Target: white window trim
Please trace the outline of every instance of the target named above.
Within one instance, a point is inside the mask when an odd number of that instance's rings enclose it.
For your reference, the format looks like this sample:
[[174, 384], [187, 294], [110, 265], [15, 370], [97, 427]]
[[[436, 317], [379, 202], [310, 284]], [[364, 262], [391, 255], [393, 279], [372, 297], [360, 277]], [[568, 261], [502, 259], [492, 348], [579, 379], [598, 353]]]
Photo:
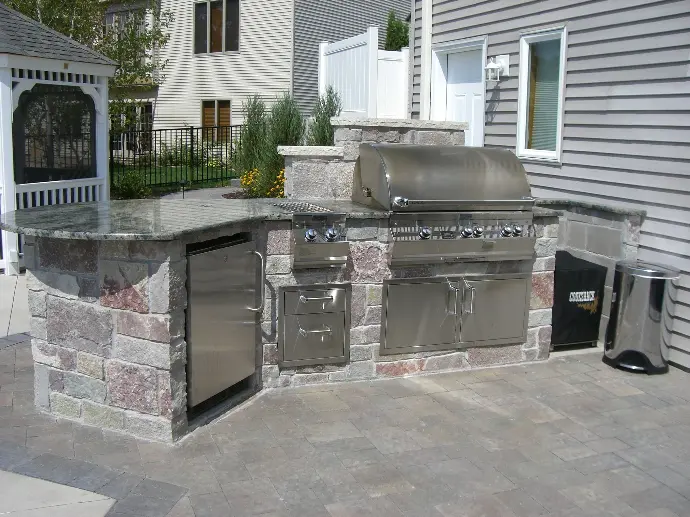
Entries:
[[[519, 158], [558, 162], [561, 162], [564, 97], [565, 91], [565, 77], [567, 54], [567, 28], [563, 26], [521, 34], [520, 42], [519, 73], [518, 108], [517, 137], [516, 154]], [[559, 100], [557, 118], [557, 126], [556, 151], [533, 150], [525, 148], [527, 132], [527, 121], [528, 117], [527, 110], [528, 101], [527, 96], [529, 89], [528, 81], [529, 77], [529, 45], [536, 42], [552, 40], [561, 38], [559, 81]]]

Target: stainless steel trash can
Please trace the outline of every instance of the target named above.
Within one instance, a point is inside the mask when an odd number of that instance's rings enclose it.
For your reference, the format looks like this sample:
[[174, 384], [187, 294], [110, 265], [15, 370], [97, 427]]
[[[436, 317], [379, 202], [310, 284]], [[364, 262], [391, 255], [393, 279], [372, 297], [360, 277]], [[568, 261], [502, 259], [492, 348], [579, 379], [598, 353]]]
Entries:
[[613, 366], [649, 373], [664, 373], [668, 371], [668, 347], [669, 333], [664, 324], [664, 319], [670, 319], [664, 312], [666, 299], [668, 295], [668, 286], [671, 281], [679, 278], [679, 271], [670, 267], [639, 261], [621, 261], [616, 264], [611, 311], [605, 341], [604, 362]]

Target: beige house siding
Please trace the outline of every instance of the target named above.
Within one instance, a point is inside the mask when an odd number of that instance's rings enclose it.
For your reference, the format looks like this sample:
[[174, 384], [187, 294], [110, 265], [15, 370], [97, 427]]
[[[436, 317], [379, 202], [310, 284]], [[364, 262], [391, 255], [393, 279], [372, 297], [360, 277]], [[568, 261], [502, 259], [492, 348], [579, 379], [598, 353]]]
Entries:
[[242, 124], [242, 103], [255, 92], [269, 101], [289, 90], [291, 85], [293, 0], [242, 0], [240, 8], [240, 51], [212, 54], [194, 54], [194, 0], [162, 0], [161, 8], [172, 12], [174, 16], [170, 41], [160, 52], [162, 59], [168, 61], [164, 81], [158, 90], [154, 118], [154, 128], [174, 128], [201, 125], [201, 104], [203, 100], [230, 100], [232, 104], [232, 124]]
[[[671, 360], [690, 369], [690, 1], [602, 0], [538, 1], [512, 0], [476, 1], [434, 0], [432, 11], [432, 44], [480, 36], [488, 36], [488, 55], [510, 54], [510, 77], [490, 85], [486, 93], [485, 146], [516, 149], [519, 49], [521, 32], [564, 25], [568, 30], [562, 163], [525, 162], [534, 193], [538, 197], [579, 199], [646, 209], [648, 214], [640, 236], [640, 258], [677, 266], [683, 272], [668, 322], [671, 332]], [[414, 43], [411, 108], [413, 117], [419, 117], [421, 72], [421, 0], [416, 0], [415, 25], [411, 39]]]

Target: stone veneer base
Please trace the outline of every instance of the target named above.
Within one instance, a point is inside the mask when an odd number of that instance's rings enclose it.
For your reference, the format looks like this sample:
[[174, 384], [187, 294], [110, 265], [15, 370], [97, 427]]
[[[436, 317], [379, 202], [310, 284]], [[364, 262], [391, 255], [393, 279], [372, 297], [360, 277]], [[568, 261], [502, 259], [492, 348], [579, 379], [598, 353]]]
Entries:
[[[536, 261], [455, 264], [392, 269], [386, 264], [390, 238], [387, 219], [353, 219], [347, 223], [351, 258], [346, 268], [291, 271], [291, 222], [269, 221], [198, 234], [195, 242], [250, 230], [260, 250], [266, 254], [266, 307], [261, 319], [262, 340], [257, 347], [257, 371], [253, 386], [270, 388], [404, 376], [518, 363], [546, 359], [550, 346], [554, 259], [558, 230], [558, 218], [535, 219]], [[147, 439], [172, 443], [187, 433], [185, 310], [187, 304], [185, 241], [87, 241], [27, 238], [25, 248], [35, 376], [35, 404], [56, 416]], [[422, 277], [454, 274], [520, 273], [532, 273], [532, 285], [527, 342], [498, 347], [379, 356], [382, 284], [386, 278]], [[350, 362], [345, 364], [280, 369], [277, 364], [277, 300], [280, 286], [343, 282], [352, 283]]]
[[171, 442], [186, 434], [186, 344], [185, 340], [186, 268], [183, 243], [179, 241], [166, 242], [62, 240], [26, 237], [24, 255], [26, 264], [33, 356], [35, 364], [35, 405], [56, 416], [143, 438]]
[[[361, 220], [348, 222], [348, 238], [350, 242], [351, 260], [345, 268], [298, 271], [292, 271], [290, 265], [290, 223], [267, 222], [265, 249], [267, 253], [266, 307], [262, 319], [263, 360], [262, 377], [264, 387], [276, 388], [358, 380], [398, 377], [428, 373], [479, 368], [547, 359], [550, 351], [555, 257], [558, 233], [558, 217], [535, 218], [536, 256], [535, 261], [467, 263], [389, 269], [387, 260], [390, 238], [386, 220]], [[531, 273], [532, 278], [527, 341], [510, 345], [380, 356], [379, 345], [382, 307], [382, 281], [388, 278], [430, 277], [452, 274], [481, 275], [489, 273]], [[350, 362], [344, 365], [326, 365], [286, 368], [278, 367], [278, 295], [280, 286], [303, 285], [339, 282], [352, 284], [350, 343]]]

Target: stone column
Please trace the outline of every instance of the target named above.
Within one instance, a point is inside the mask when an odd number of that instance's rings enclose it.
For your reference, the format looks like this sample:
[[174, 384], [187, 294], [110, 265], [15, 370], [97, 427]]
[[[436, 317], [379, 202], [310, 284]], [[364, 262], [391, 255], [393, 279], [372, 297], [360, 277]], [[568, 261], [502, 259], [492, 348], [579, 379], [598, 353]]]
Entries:
[[186, 433], [186, 343], [184, 339], [186, 295], [186, 266], [182, 245], [178, 242], [145, 242], [66, 240], [40, 238], [26, 240], [25, 259], [27, 263], [33, 358], [35, 362], [35, 402], [37, 406], [59, 417], [144, 438], [172, 442]]
[[528, 341], [523, 347], [524, 360], [530, 361], [547, 359], [551, 348], [552, 314], [554, 295], [554, 283], [555, 257], [559, 232], [559, 218], [555, 215], [546, 217], [535, 217], [534, 226], [537, 239], [535, 248], [536, 258], [533, 267], [528, 328]]

